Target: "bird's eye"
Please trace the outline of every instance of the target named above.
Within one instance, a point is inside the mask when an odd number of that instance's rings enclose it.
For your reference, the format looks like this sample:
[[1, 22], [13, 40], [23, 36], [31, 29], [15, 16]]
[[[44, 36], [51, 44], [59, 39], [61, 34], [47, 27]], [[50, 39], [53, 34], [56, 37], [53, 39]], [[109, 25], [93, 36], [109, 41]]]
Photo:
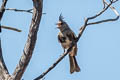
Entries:
[[63, 25], [63, 23], [60, 24]]

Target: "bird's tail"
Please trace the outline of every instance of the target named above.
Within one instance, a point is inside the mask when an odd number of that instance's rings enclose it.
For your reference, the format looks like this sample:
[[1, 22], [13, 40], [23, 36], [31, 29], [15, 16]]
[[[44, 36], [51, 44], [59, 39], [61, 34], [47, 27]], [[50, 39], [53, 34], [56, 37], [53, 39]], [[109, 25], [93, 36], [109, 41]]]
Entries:
[[72, 74], [74, 72], [79, 72], [80, 70], [80, 68], [77, 63], [75, 56], [70, 56], [69, 54], [70, 66], [70, 73]]
[[74, 72], [79, 72], [80, 71], [80, 67], [78, 65], [75, 57], [77, 54], [77, 45], [75, 45], [75, 47], [74, 45], [72, 49], [69, 53], [69, 57], [70, 67], [70, 73], [72, 74]]

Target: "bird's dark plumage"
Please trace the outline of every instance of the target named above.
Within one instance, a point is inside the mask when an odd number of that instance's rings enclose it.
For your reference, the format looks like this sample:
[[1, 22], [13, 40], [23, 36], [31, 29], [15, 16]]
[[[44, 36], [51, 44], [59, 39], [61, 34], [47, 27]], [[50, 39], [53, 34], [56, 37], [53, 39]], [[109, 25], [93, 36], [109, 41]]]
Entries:
[[66, 39], [67, 38], [59, 35], [58, 36], [58, 41], [61, 43], [65, 43]]
[[[63, 17], [61, 13], [59, 17], [59, 22], [57, 23], [58, 27], [58, 28], [60, 31], [58, 35], [58, 40], [61, 44], [65, 52], [65, 49], [69, 49], [71, 45], [72, 44], [76, 42], [76, 36], [73, 31], [72, 31], [68, 25], [63, 19]], [[72, 49], [69, 53], [70, 68], [70, 73], [77, 72], [81, 71], [80, 70], [79, 66], [78, 65], [75, 57], [77, 53], [77, 44], [75, 44], [72, 48]]]

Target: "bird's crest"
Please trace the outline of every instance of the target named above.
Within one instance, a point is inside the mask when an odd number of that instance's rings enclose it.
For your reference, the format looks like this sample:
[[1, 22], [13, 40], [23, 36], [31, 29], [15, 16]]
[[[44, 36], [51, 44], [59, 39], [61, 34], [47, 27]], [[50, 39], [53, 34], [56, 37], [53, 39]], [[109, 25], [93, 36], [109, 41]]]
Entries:
[[63, 18], [64, 19], [62, 15], [62, 12], [59, 17], [59, 21], [63, 22]]

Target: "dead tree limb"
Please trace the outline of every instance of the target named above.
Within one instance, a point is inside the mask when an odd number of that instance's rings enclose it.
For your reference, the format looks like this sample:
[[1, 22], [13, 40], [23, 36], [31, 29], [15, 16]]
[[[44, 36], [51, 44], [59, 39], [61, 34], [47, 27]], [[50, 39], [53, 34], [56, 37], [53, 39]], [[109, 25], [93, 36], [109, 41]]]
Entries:
[[2, 3], [0, 10], [0, 33], [1, 31], [1, 20], [5, 11], [5, 7], [7, 3], [8, 0], [3, 0]]
[[34, 7], [33, 10], [33, 14], [31, 23], [29, 31], [28, 38], [23, 51], [23, 55], [22, 55], [20, 60], [12, 76], [14, 79], [15, 80], [20, 80], [22, 76], [26, 69], [26, 67], [27, 67], [30, 60], [32, 56], [35, 45], [36, 44], [37, 34], [39, 27], [40, 22], [42, 14], [43, 2], [42, 0], [33, 0]]
[[[0, 80], [7, 79], [5, 78], [9, 76], [9, 73], [4, 61], [2, 53], [1, 41], [1, 37], [0, 40]], [[2, 3], [0, 10], [0, 23], [1, 21], [1, 20], [5, 11], [5, 7], [7, 3], [7, 0], [3, 0]], [[0, 24], [0, 33], [1, 31], [1, 22]]]
[[[66, 51], [68, 52], [64, 53], [61, 57], [60, 55], [60, 59], [59, 57], [58, 60], [54, 63], [53, 64], [52, 66], [51, 66], [44, 72], [39, 76], [33, 80], [40, 80], [41, 79], [49, 72], [55, 67], [56, 67], [57, 64], [69, 53], [74, 45], [77, 44], [77, 43], [82, 35], [87, 26], [89, 25], [101, 23], [111, 21], [115, 21], [119, 19], [119, 15], [117, 11], [116, 11], [114, 7], [114, 10], [112, 9], [115, 13], [116, 14], [117, 12], [117, 17], [114, 19], [115, 18], [111, 19], [101, 20], [96, 22], [88, 23], [88, 21], [96, 18], [105, 12], [109, 7], [112, 8], [112, 6], [110, 6], [118, 0], [114, 1], [116, 0], [111, 0], [109, 4], [107, 4], [106, 8], [104, 3], [104, 6], [103, 11], [102, 9], [99, 13], [94, 16], [86, 18], [84, 24], [80, 29], [80, 31], [76, 40], [76, 43], [71, 45], [71, 47]], [[104, 1], [105, 1], [106, 0], [104, 0]]]
[[[24, 10], [20, 9], [12, 8], [9, 8], [5, 9], [5, 10], [18, 12], [22, 12], [33, 13], [33, 9]], [[41, 14], [45, 14], [47, 13], [43, 13]]]
[[1, 41], [1, 37], [0, 40], [0, 80], [5, 80], [9, 75], [9, 73], [4, 61], [2, 53]]
[[[108, 19], [98, 21], [90, 23], [87, 23], [87, 25], [99, 24], [102, 23], [107, 22], [114, 21], [118, 20], [120, 16], [116, 9], [112, 6], [111, 5], [111, 4], [116, 2], [117, 1], [119, 0], [117, 0], [110, 3], [110, 4], [108, 3], [104, 0], [104, 4], [107, 5], [106, 9], [110, 7], [115, 14], [116, 14], [116, 18]], [[88, 19], [91, 19], [95, 17], [100, 16], [98, 14], [94, 16]], [[105, 11], [106, 11], [105, 8], [101, 11], [101, 13]], [[100, 13], [100, 15], [101, 15], [101, 14]]]
[[13, 30], [14, 31], [21, 32], [22, 30], [16, 28], [5, 26], [1, 26], [1, 28], [6, 29]]
[[33, 9], [24, 10], [13, 8], [8, 8], [4, 10], [7, 10], [19, 12], [23, 12], [32, 13], [32, 11]]

